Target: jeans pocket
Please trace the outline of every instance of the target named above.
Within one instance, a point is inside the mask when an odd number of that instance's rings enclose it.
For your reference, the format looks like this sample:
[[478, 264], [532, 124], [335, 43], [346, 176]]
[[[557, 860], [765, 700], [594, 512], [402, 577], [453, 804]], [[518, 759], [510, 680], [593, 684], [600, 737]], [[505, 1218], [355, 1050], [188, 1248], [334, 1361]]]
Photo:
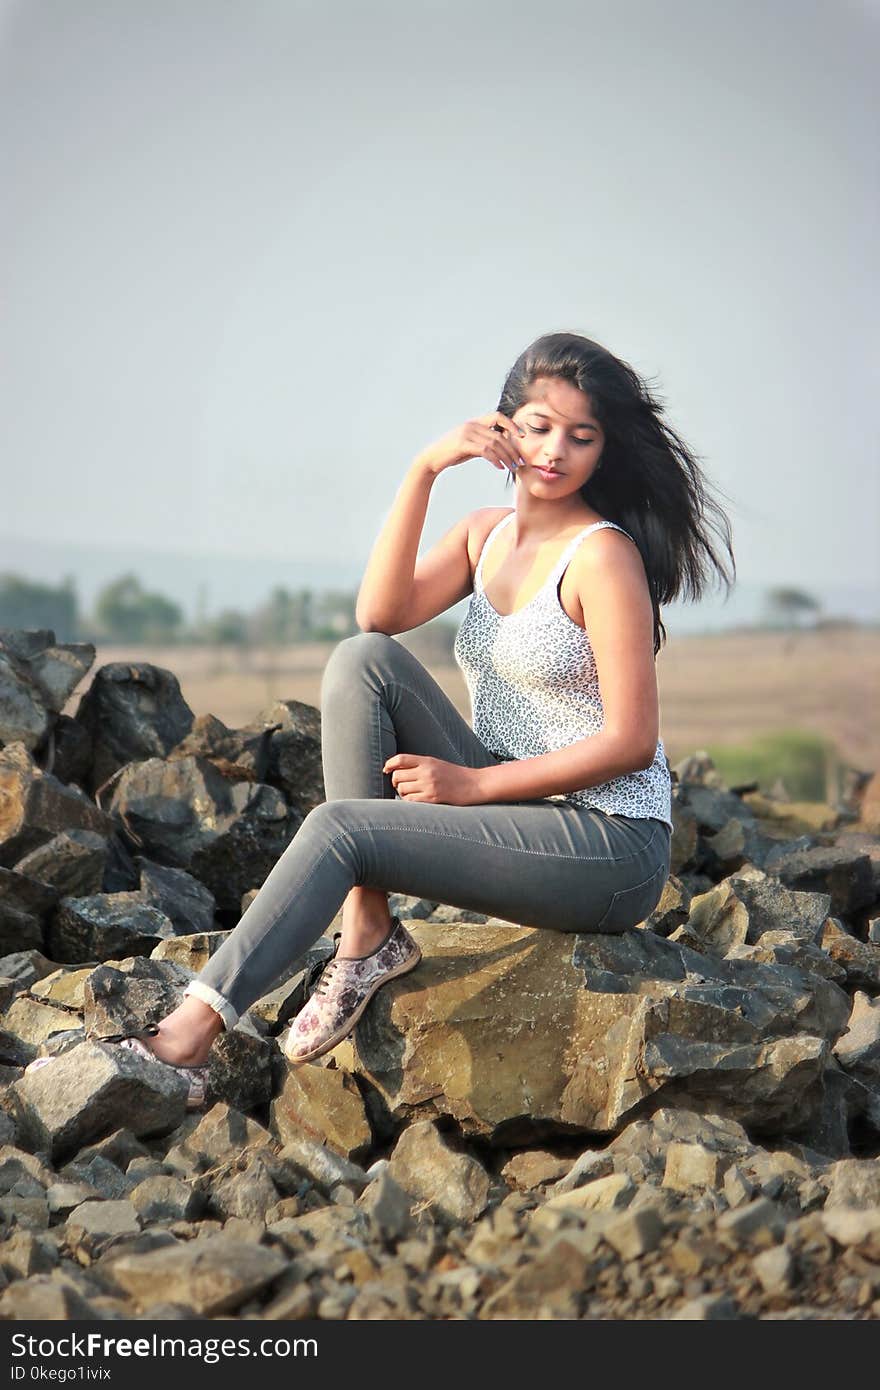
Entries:
[[658, 904], [668, 877], [668, 865], [664, 862], [646, 879], [631, 887], [616, 891], [612, 896], [608, 907], [593, 930], [597, 932], [619, 933], [635, 926], [646, 919]]

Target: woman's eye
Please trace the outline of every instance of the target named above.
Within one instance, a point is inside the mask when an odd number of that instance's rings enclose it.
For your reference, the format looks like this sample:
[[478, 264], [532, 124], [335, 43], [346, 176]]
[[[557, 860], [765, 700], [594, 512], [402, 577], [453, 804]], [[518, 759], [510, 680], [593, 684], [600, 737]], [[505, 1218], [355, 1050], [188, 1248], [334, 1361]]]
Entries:
[[[594, 443], [594, 439], [590, 438], [587, 439], [574, 437], [573, 442], [577, 444], [586, 445]], [[548, 431], [545, 429], [528, 425], [527, 427], [531, 433], [538, 434], [542, 434]]]

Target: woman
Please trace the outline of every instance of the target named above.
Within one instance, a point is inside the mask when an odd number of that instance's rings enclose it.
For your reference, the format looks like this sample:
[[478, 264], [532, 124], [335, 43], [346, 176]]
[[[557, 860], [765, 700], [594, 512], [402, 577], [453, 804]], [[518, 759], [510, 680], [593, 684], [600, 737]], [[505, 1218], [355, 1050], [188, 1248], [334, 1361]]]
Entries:
[[[328, 661], [321, 688], [323, 766], [327, 800], [309, 814], [236, 927], [172, 1012], [153, 1031], [117, 1042], [182, 1069], [196, 1105], [203, 1099], [205, 1063], [213, 1041], [312, 944], [343, 907], [339, 948], [289, 1031], [284, 1050], [293, 1063], [316, 1059], [349, 1033], [378, 987], [419, 964], [419, 947], [387, 905], [392, 890], [563, 932], [622, 932], [654, 910], [668, 876], [672, 827], [670, 773], [660, 736], [655, 661], [661, 642], [660, 603], [702, 593], [710, 565], [732, 583], [710, 542], [705, 515], [711, 510], [733, 567], [729, 522], [711, 499], [694, 456], [663, 420], [659, 403], [633, 369], [598, 344], [571, 332], [541, 337], [521, 354], [507, 377], [497, 409], [453, 430], [414, 459], [370, 556], [356, 605], [361, 633], [339, 643]], [[431, 491], [439, 474], [479, 456], [514, 480], [514, 506], [477, 509], [460, 520], [423, 558], [416, 559]], [[423, 624], [471, 594], [454, 652], [470, 687], [472, 729], [420, 663], [392, 636]]]

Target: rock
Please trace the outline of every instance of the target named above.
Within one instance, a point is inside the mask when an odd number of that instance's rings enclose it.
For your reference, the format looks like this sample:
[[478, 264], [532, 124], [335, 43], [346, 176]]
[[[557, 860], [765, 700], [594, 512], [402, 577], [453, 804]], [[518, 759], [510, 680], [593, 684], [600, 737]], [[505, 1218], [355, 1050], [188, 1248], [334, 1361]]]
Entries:
[[853, 998], [853, 1006], [847, 1031], [839, 1038], [834, 1048], [835, 1056], [845, 1069], [868, 1085], [880, 1088], [880, 999], [872, 1000], [865, 992], [857, 991]]
[[[49, 961], [39, 950], [29, 949], [12, 953], [0, 958], [0, 975], [13, 979], [20, 990], [28, 990], [35, 982], [40, 981], [55, 970], [54, 962]], [[0, 869], [0, 883], [2, 883], [4, 871]]]
[[721, 1214], [717, 1223], [718, 1234], [730, 1245], [734, 1247], [757, 1240], [771, 1244], [784, 1230], [786, 1218], [780, 1208], [772, 1201], [764, 1197], [758, 1197], [746, 1205]]
[[117, 966], [103, 965], [89, 972], [84, 991], [85, 1025], [88, 1032], [95, 1036], [109, 1036], [117, 1033], [141, 1031], [147, 1026], [157, 1023], [180, 1004], [185, 988], [191, 978], [189, 972], [169, 961], [161, 961], [135, 956], [120, 961]]
[[212, 931], [166, 938], [160, 942], [151, 953], [151, 959], [171, 962], [198, 975], [215, 952], [229, 936], [229, 931]]
[[128, 1197], [135, 1184], [135, 1180], [128, 1177], [117, 1164], [100, 1154], [92, 1153], [86, 1160], [78, 1157], [67, 1164], [61, 1169], [61, 1176], [65, 1181], [88, 1185], [91, 1189], [91, 1196], [98, 1196], [105, 1200], [120, 1200]]
[[196, 1180], [197, 1188], [202, 1197], [209, 1200], [212, 1212], [224, 1218], [236, 1217], [265, 1224], [266, 1213], [278, 1200], [279, 1194], [273, 1180], [271, 1171], [263, 1156], [258, 1153], [252, 1153], [231, 1164], [212, 1170], [202, 1178]]
[[638, 1259], [656, 1249], [665, 1233], [665, 1223], [656, 1208], [648, 1206], [635, 1210], [625, 1211], [606, 1226], [603, 1233], [604, 1240], [615, 1249], [624, 1261]]
[[138, 894], [125, 892], [113, 894], [98, 894], [87, 897], [62, 899], [51, 920], [47, 935], [48, 950], [61, 963], [76, 963], [135, 955], [149, 955], [160, 939], [173, 934], [173, 928], [167, 917], [156, 909], [142, 902]]
[[589, 1261], [572, 1241], [562, 1234], [519, 1269], [499, 1288], [486, 1299], [478, 1315], [482, 1319], [513, 1318], [570, 1319], [579, 1317], [583, 1296], [581, 1291], [588, 1281]]
[[31, 752], [45, 741], [54, 721], [52, 716], [60, 714], [69, 697], [95, 660], [95, 647], [89, 643], [57, 643], [54, 631], [47, 629], [1, 629], [0, 634], [0, 745], [21, 741]]
[[269, 748], [269, 765], [266, 780], [281, 790], [289, 804], [303, 817], [327, 798], [324, 787], [321, 748], [321, 718], [319, 709], [293, 699], [274, 702], [259, 713], [253, 727], [273, 728]]
[[414, 1230], [415, 1224], [412, 1214], [412, 1199], [405, 1189], [387, 1172], [382, 1172], [363, 1192], [358, 1199], [358, 1205], [370, 1218], [373, 1226], [385, 1244], [393, 1245], [409, 1236]]
[[736, 1301], [727, 1295], [707, 1294], [688, 1301], [679, 1309], [670, 1315], [671, 1320], [738, 1320], [740, 1315]]
[[25, 996], [18, 996], [2, 1017], [2, 1027], [26, 1043], [37, 1047], [56, 1033], [64, 1032], [79, 1023], [79, 1017], [68, 1010], [56, 1008]]
[[130, 1202], [123, 1200], [113, 1201], [87, 1201], [73, 1211], [68, 1218], [66, 1224], [67, 1241], [71, 1249], [90, 1258], [97, 1254], [107, 1243], [121, 1236], [139, 1233], [141, 1228], [137, 1214]]
[[505, 1181], [521, 1191], [526, 1191], [548, 1184], [558, 1184], [573, 1167], [570, 1159], [562, 1159], [547, 1150], [527, 1150], [513, 1155], [502, 1168], [501, 1174]]
[[747, 908], [749, 920], [748, 940], [755, 943], [765, 932], [783, 930], [807, 942], [817, 943], [830, 907], [831, 895], [820, 892], [795, 891], [768, 874], [750, 865], [727, 880], [732, 890]]
[[34, 1146], [56, 1158], [72, 1152], [123, 1122], [137, 1136], [167, 1132], [184, 1117], [187, 1095], [186, 1084], [173, 1069], [149, 1062], [126, 1050], [87, 1041], [36, 1072], [26, 1074], [12, 1087], [19, 1129]]
[[763, 1251], [756, 1256], [753, 1262], [753, 1267], [766, 1294], [773, 1296], [785, 1295], [792, 1287], [795, 1281], [795, 1270], [794, 1263], [790, 1250], [783, 1244]]
[[872, 994], [880, 993], [880, 947], [868, 942], [864, 942], [849, 933], [841, 920], [830, 916], [826, 921], [820, 943], [833, 960], [844, 968], [848, 985], [856, 989], [866, 990]]
[[288, 1141], [280, 1151], [279, 1160], [289, 1168], [298, 1173], [329, 1195], [338, 1184], [349, 1185], [361, 1192], [369, 1180], [364, 1170], [337, 1153], [303, 1136], [295, 1136]]
[[269, 768], [269, 751], [273, 728], [252, 726], [240, 729], [230, 729], [214, 715], [208, 714], [196, 718], [190, 733], [167, 754], [169, 759], [198, 755], [209, 761], [230, 781], [266, 782]]
[[826, 1232], [842, 1247], [866, 1247], [875, 1261], [880, 1255], [880, 1208], [869, 1208], [849, 1206], [836, 1206], [830, 1209], [826, 1208], [821, 1214], [822, 1225]]
[[519, 1144], [557, 1132], [615, 1133], [646, 1099], [692, 1107], [691, 1094], [712, 1111], [723, 1109], [746, 1123], [776, 1129], [801, 1125], [822, 1103], [822, 1078], [828, 1051], [824, 1038], [835, 1041], [849, 1016], [849, 1000], [834, 983], [790, 968], [708, 958], [645, 931], [616, 936], [567, 936], [514, 926], [485, 924], [477, 937], [467, 927], [412, 924], [422, 950], [419, 974], [388, 983], [365, 1012], [353, 1037], [329, 1053], [338, 1066], [364, 1078], [396, 1122], [452, 1115], [467, 1136], [484, 1137], [496, 1145]]
[[16, 1230], [0, 1243], [0, 1269], [7, 1280], [30, 1278], [37, 1274], [50, 1272], [58, 1263], [58, 1253], [54, 1245], [47, 1239], [30, 1230]]
[[61, 832], [20, 859], [15, 865], [15, 871], [54, 889], [58, 896], [85, 896], [100, 892], [108, 855], [108, 838], [94, 831], [82, 828], [73, 828]]
[[422, 1121], [411, 1125], [400, 1135], [390, 1159], [388, 1172], [402, 1188], [450, 1224], [472, 1221], [486, 1208], [491, 1183], [488, 1174], [476, 1160], [465, 1154], [455, 1153], [445, 1143], [432, 1122]]
[[272, 1095], [272, 1046], [252, 1029], [243, 1017], [232, 1031], [221, 1033], [214, 1043], [209, 1058], [208, 1084], [211, 1096], [243, 1112], [247, 1112], [268, 1104]]
[[815, 802], [783, 802], [756, 791], [743, 794], [742, 803], [757, 817], [759, 825], [763, 824], [768, 833], [789, 838], [807, 834], [834, 830], [840, 824], [840, 812], [832, 806]]
[[372, 1134], [361, 1094], [353, 1077], [338, 1069], [306, 1064], [293, 1067], [286, 1067], [280, 1091], [271, 1104], [271, 1128], [282, 1144], [300, 1135], [324, 1143], [346, 1157], [357, 1160], [368, 1152], [372, 1142]]
[[844, 1159], [830, 1165], [826, 1174], [828, 1193], [825, 1205], [826, 1212], [841, 1207], [851, 1207], [866, 1211], [880, 1206], [880, 1159]]
[[200, 1195], [188, 1184], [175, 1177], [158, 1175], [145, 1178], [130, 1192], [129, 1202], [143, 1222], [191, 1221], [200, 1214], [203, 1203]]
[[264, 881], [292, 838], [300, 823], [278, 790], [263, 783], [228, 782], [207, 759], [193, 756], [168, 761], [155, 757], [125, 767], [116, 785], [110, 807], [142, 845], [144, 853], [159, 861], [188, 871], [211, 891], [219, 909], [237, 913], [241, 894]]
[[87, 790], [92, 793], [126, 765], [166, 755], [191, 729], [195, 717], [181, 694], [178, 680], [173, 673], [148, 663], [128, 663], [118, 662], [99, 667], [78, 706], [74, 719], [90, 736], [93, 750], [92, 767]]
[[844, 845], [818, 846], [777, 853], [768, 862], [768, 869], [790, 888], [830, 897], [830, 913], [847, 916], [868, 906], [876, 900], [870, 857]]
[[283, 1272], [286, 1262], [284, 1255], [265, 1247], [234, 1240], [220, 1234], [138, 1255], [123, 1255], [113, 1263], [113, 1277], [142, 1308], [168, 1301], [184, 1303], [202, 1317], [213, 1317], [234, 1312], [251, 1298], [266, 1289]]
[[183, 1147], [193, 1154], [198, 1155], [211, 1165], [230, 1162], [249, 1150], [271, 1149], [274, 1137], [264, 1127], [227, 1104], [218, 1102], [205, 1113], [183, 1143]]
[[725, 1167], [720, 1154], [697, 1143], [671, 1143], [668, 1148], [666, 1166], [662, 1186], [678, 1191], [686, 1191], [693, 1187], [714, 1188], [719, 1186]]
[[29, 1279], [17, 1282], [8, 1287], [0, 1297], [0, 1319], [29, 1322], [69, 1320], [93, 1320], [96, 1316], [96, 1310], [93, 1304], [85, 1299], [70, 1285], [56, 1283], [50, 1275], [38, 1275]]
[[10, 867], [34, 850], [50, 841], [61, 831], [79, 828], [93, 831], [106, 838], [114, 830], [111, 819], [90, 800], [41, 770], [21, 742], [12, 742], [0, 751], [0, 864]]
[[92, 971], [92, 967], [76, 970], [69, 967], [62, 967], [42, 978], [35, 984], [31, 986], [30, 994], [34, 997], [79, 1013], [84, 1009], [85, 984]]
[[200, 934], [212, 933], [214, 925], [215, 900], [213, 894], [195, 878], [184, 870], [153, 862], [139, 855], [140, 877], [140, 893], [144, 901], [157, 908], [169, 919], [176, 934], [189, 936]]
[[728, 881], [691, 899], [687, 922], [672, 933], [672, 939], [683, 943], [692, 949], [723, 957], [733, 945], [746, 942], [749, 929], [749, 912]]
[[625, 1208], [632, 1200], [636, 1190], [634, 1182], [627, 1174], [622, 1172], [591, 1180], [571, 1190], [554, 1193], [546, 1199], [542, 1210], [565, 1210], [605, 1212]]

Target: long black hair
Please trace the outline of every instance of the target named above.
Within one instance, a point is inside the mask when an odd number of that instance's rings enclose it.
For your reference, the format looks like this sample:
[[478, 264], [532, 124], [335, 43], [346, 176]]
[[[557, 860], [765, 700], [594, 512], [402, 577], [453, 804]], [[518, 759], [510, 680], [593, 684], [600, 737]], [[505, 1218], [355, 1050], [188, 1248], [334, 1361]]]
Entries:
[[[579, 491], [587, 504], [607, 520], [616, 522], [632, 536], [644, 562], [653, 605], [655, 657], [668, 636], [660, 617], [660, 605], [681, 597], [698, 600], [704, 593], [713, 568], [730, 591], [736, 575], [729, 519], [711, 495], [695, 454], [663, 418], [663, 400], [631, 366], [591, 339], [566, 331], [539, 336], [517, 359], [505, 380], [497, 409], [509, 417], [529, 399], [529, 390], [538, 378], [557, 378], [572, 384], [588, 398], [606, 436], [599, 466]], [[730, 560], [730, 571], [713, 546], [712, 533], [719, 538]]]

